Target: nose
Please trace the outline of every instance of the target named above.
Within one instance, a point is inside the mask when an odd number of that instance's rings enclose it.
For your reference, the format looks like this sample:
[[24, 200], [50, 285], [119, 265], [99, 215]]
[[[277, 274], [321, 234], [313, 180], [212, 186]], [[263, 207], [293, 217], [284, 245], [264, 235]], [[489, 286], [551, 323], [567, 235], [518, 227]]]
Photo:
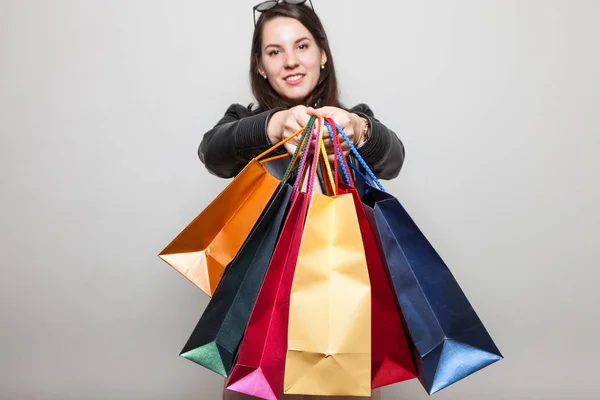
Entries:
[[285, 66], [288, 68], [295, 68], [299, 64], [298, 60], [293, 52], [288, 52], [286, 53]]

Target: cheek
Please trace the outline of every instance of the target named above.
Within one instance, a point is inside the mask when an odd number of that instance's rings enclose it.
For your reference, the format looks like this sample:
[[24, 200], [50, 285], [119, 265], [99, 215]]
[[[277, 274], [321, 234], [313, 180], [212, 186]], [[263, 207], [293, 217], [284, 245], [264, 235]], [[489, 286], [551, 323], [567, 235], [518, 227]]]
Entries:
[[268, 75], [271, 75], [276, 74], [280, 71], [281, 67], [281, 62], [279, 62], [279, 58], [263, 58], [263, 66]]
[[319, 70], [320, 68], [320, 62], [321, 60], [318, 53], [310, 53], [312, 54], [307, 54], [305, 58], [304, 59], [304, 64], [307, 69], [314, 70]]

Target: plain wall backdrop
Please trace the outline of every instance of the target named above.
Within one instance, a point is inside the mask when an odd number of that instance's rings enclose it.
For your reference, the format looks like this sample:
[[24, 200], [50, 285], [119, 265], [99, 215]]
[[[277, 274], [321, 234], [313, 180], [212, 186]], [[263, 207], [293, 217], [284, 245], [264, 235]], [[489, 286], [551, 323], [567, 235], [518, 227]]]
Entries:
[[[232, 102], [251, 103], [248, 71], [254, 1], [0, 0], [0, 241], [2, 274], [0, 280], [0, 399], [220, 399], [221, 377], [178, 356], [209, 298], [156, 256], [219, 192], [229, 182], [210, 175], [195, 154], [202, 135], [214, 125]], [[404, 1], [313, 0], [328, 33], [339, 75], [342, 99], [348, 107], [363, 101], [405, 142], [407, 156], [400, 178], [383, 184], [401, 200], [449, 266], [506, 358], [433, 396], [440, 400], [598, 399], [599, 272], [600, 136], [600, 0]], [[385, 399], [428, 399], [416, 380], [385, 389]]]

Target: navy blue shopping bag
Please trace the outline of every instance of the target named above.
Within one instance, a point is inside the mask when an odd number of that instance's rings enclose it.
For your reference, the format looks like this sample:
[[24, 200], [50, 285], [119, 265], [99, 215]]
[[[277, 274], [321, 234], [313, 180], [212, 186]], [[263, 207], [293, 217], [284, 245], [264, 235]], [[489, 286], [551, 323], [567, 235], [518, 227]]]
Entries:
[[[366, 182], [362, 201], [372, 229], [379, 241], [393, 288], [411, 341], [419, 379], [428, 393], [432, 394], [503, 358], [494, 342], [446, 264], [398, 200], [384, 190], [360, 155], [349, 143], [354, 155], [360, 162], [366, 174], [371, 177], [371, 181], [357, 168], [352, 167]], [[349, 142], [341, 129], [337, 127], [339, 132]]]

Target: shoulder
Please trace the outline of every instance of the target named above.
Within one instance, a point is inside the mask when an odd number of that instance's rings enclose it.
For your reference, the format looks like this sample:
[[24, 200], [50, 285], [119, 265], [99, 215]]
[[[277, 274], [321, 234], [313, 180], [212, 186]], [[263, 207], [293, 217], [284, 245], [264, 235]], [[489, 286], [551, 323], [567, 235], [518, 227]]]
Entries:
[[359, 103], [353, 107], [348, 110], [349, 112], [366, 114], [367, 115], [371, 117], [375, 116], [374, 115], [373, 111], [371, 109], [367, 104], [363, 103]]
[[233, 103], [228, 107], [225, 114], [233, 117], [242, 118], [259, 114], [263, 112], [268, 110], [262, 108], [262, 107], [258, 106], [254, 103], [251, 103], [246, 106], [239, 103]]
[[243, 105], [239, 103], [233, 103], [227, 108], [226, 113], [229, 114], [234, 114], [240, 117], [240, 118], [257, 114], [265, 110], [258, 107], [253, 103], [247, 105]]
[[227, 108], [226, 113], [227, 115], [236, 116], [240, 118], [241, 118], [252, 115], [254, 113], [252, 109], [252, 102], [249, 106], [245, 106], [239, 103], [233, 103]]

